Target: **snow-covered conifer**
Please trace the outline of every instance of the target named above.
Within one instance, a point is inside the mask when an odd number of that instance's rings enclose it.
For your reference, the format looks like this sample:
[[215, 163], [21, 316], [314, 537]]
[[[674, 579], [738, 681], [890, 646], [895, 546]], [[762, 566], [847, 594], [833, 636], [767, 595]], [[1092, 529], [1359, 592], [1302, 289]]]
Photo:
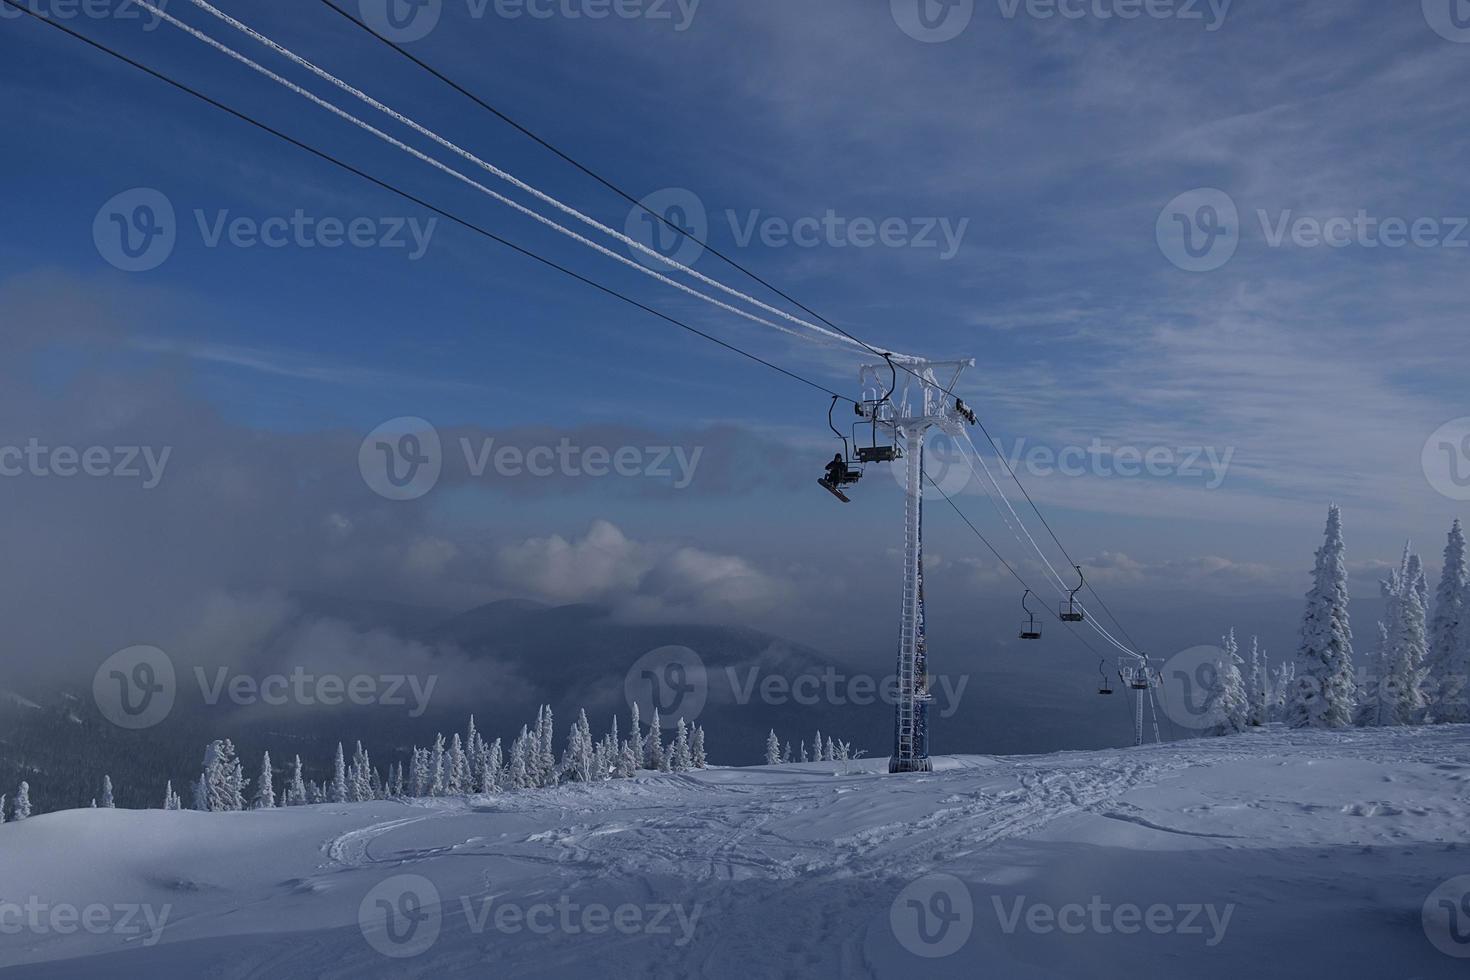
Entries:
[[1268, 723], [1268, 681], [1264, 664], [1264, 652], [1260, 649], [1257, 636], [1252, 636], [1251, 645], [1250, 668], [1247, 690], [1247, 724], [1251, 727], [1262, 727]]
[[1466, 539], [1460, 521], [1456, 520], [1450, 530], [1444, 554], [1443, 570], [1436, 590], [1432, 620], [1429, 625], [1428, 673], [1425, 684], [1428, 718], [1435, 723], [1470, 723], [1470, 644], [1470, 569], [1467, 565]]
[[780, 741], [772, 729], [768, 735], [766, 746], [766, 765], [779, 765], [782, 761], [782, 750]]
[[645, 747], [645, 766], [650, 769], [665, 771], [667, 764], [662, 744], [661, 725], [659, 710], [655, 705], [654, 712]]
[[348, 801], [349, 791], [343, 746], [339, 741], [336, 747], [336, 752], [334, 760], [334, 774], [328, 789], [328, 801], [334, 803], [342, 803]]
[[103, 780], [101, 806], [104, 808], [116, 808], [114, 797], [112, 782], [109, 775], [104, 774]]
[[13, 807], [13, 820], [18, 821], [29, 818], [32, 814], [32, 804], [30, 798], [30, 787], [27, 781], [22, 780], [18, 786]]
[[285, 805], [290, 806], [298, 806], [307, 804], [307, 792], [303, 777], [302, 764], [300, 756], [296, 755], [293, 761], [291, 777], [288, 784], [285, 796]]
[[1222, 640], [1223, 655], [1218, 666], [1219, 702], [1217, 706], [1218, 717], [1214, 730], [1215, 735], [1233, 734], [1244, 730], [1248, 713], [1248, 706], [1244, 684], [1240, 669], [1244, 663], [1240, 655], [1233, 626]]
[[256, 790], [253, 805], [255, 809], [271, 809], [276, 808], [276, 800], [273, 785], [273, 778], [271, 760], [267, 750], [263, 755], [260, 774], [256, 782]]
[[687, 725], [681, 715], [677, 723], [675, 739], [671, 751], [670, 767], [672, 771], [683, 772], [693, 767], [692, 757], [689, 742]]
[[1313, 587], [1307, 596], [1301, 631], [1301, 643], [1296, 655], [1296, 678], [1287, 699], [1286, 720], [1291, 727], [1338, 728], [1350, 725], [1354, 718], [1357, 694], [1353, 657], [1346, 570], [1340, 508], [1333, 504], [1329, 510], [1324, 544], [1317, 552]]
[[691, 754], [693, 766], [698, 769], [703, 769], [707, 767], [707, 758], [705, 746], [705, 736], [702, 726], [696, 726], [694, 732], [691, 744]]

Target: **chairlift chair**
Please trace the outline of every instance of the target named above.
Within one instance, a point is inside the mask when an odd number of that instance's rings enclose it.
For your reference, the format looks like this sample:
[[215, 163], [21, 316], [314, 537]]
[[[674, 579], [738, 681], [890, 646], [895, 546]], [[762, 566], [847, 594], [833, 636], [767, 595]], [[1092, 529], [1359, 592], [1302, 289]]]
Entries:
[[1101, 683], [1097, 693], [1100, 695], [1110, 695], [1114, 693], [1109, 680], [1105, 667], [1106, 661], [1102, 660], [1099, 664], [1099, 669], [1101, 677]]
[[1042, 637], [1040, 624], [1036, 622], [1035, 615], [1026, 604], [1026, 600], [1032, 592], [1028, 589], [1023, 596], [1022, 606], [1028, 618], [1022, 625], [1019, 636], [1021, 640], [1038, 640]]
[[1079, 576], [1079, 586], [1070, 592], [1068, 599], [1059, 606], [1059, 619], [1068, 623], [1082, 622], [1086, 619], [1083, 609], [1076, 601], [1077, 595], [1085, 585], [1085, 580], [1080, 566], [1073, 566]]

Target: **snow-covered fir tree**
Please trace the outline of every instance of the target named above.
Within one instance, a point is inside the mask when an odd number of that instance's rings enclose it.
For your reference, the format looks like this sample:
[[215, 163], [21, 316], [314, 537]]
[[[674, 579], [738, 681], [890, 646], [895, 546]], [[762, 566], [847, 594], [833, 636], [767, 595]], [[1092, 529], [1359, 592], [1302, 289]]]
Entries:
[[465, 795], [469, 790], [469, 776], [468, 763], [459, 734], [455, 733], [451, 739], [446, 760], [446, 794], [452, 796]]
[[276, 809], [276, 800], [273, 784], [272, 766], [269, 753], [267, 750], [263, 755], [259, 777], [256, 782], [256, 790], [253, 802], [254, 809]]
[[1289, 660], [1281, 662], [1272, 673], [1272, 681], [1270, 695], [1268, 701], [1269, 719], [1274, 722], [1281, 722], [1285, 720], [1288, 698], [1295, 679], [1295, 663]]
[[430, 783], [428, 795], [435, 797], [443, 796], [447, 788], [446, 756], [445, 743], [442, 734], [437, 734], [430, 756]]
[[348, 801], [349, 791], [343, 745], [339, 742], [336, 747], [336, 753], [334, 759], [333, 777], [327, 791], [328, 802], [341, 803]]
[[691, 744], [691, 753], [692, 763], [695, 768], [702, 769], [707, 768], [707, 760], [704, 730], [702, 726], [695, 726]]
[[1324, 543], [1317, 553], [1313, 586], [1307, 596], [1301, 631], [1301, 642], [1295, 658], [1296, 676], [1288, 697], [1285, 722], [1293, 728], [1340, 728], [1353, 724], [1357, 695], [1349, 610], [1349, 600], [1340, 508], [1333, 504], [1329, 510]]
[[13, 805], [12, 818], [16, 822], [29, 818], [32, 813], [32, 804], [30, 798], [30, 787], [27, 781], [22, 780], [19, 784]]
[[1396, 604], [1394, 620], [1390, 630], [1390, 674], [1394, 699], [1394, 725], [1417, 725], [1423, 720], [1425, 703], [1422, 688], [1424, 677], [1424, 664], [1427, 657], [1427, 615], [1426, 606], [1427, 590], [1422, 587], [1424, 579], [1420, 557], [1415, 554], [1407, 558], [1402, 592]]
[[768, 734], [766, 745], [765, 764], [769, 766], [772, 765], [778, 765], [782, 763], [782, 750], [781, 743], [773, 729]]
[[243, 810], [245, 806], [244, 793], [246, 781], [233, 744], [228, 738], [211, 742], [206, 748], [200, 785], [203, 797], [199, 808], [214, 812], [227, 812]]
[[1264, 652], [1260, 649], [1257, 636], [1252, 636], [1251, 645], [1250, 670], [1247, 685], [1247, 724], [1251, 727], [1262, 727], [1267, 724], [1269, 716], [1268, 704], [1269, 694], [1269, 685], [1264, 662]]
[[300, 756], [296, 755], [293, 760], [292, 771], [285, 793], [284, 802], [286, 806], [296, 806], [305, 805], [308, 801], [307, 791], [303, 776], [302, 762]]
[[109, 775], [104, 774], [103, 779], [101, 805], [104, 808], [116, 808], [113, 791], [112, 782]]
[[681, 715], [677, 722], [675, 739], [671, 749], [670, 769], [675, 772], [683, 772], [693, 767], [688, 737], [688, 731], [685, 721]]
[[1360, 688], [1356, 717], [1356, 723], [1360, 726], [1379, 727], [1394, 724], [1395, 704], [1396, 699], [1392, 693], [1391, 674], [1392, 653], [1388, 625], [1380, 619], [1377, 623], [1377, 643]]
[[654, 770], [664, 771], [667, 767], [662, 741], [661, 722], [659, 711], [655, 705], [652, 721], [649, 728], [649, 733], [645, 744], [644, 761], [645, 767]]
[[1232, 627], [1226, 636], [1222, 637], [1222, 655], [1216, 667], [1218, 689], [1217, 716], [1213, 731], [1214, 735], [1226, 735], [1238, 733], [1246, 728], [1248, 713], [1248, 701], [1240, 668], [1245, 664], [1239, 654], [1236, 632]]
[[182, 802], [180, 797], [173, 789], [171, 779], [166, 784], [165, 796], [163, 808], [166, 811], [177, 811], [182, 809]]
[[1460, 521], [1456, 520], [1452, 525], [1444, 552], [1443, 570], [1435, 594], [1432, 619], [1429, 625], [1427, 672], [1425, 683], [1427, 717], [1433, 723], [1470, 723], [1470, 627], [1470, 568], [1467, 564], [1466, 539]]

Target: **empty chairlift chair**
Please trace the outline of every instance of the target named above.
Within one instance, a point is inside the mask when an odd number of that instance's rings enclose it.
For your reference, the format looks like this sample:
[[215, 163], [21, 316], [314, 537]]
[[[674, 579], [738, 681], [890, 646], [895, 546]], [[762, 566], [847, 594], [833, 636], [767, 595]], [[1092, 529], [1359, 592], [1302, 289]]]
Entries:
[[1022, 605], [1028, 619], [1022, 623], [1019, 636], [1023, 640], [1041, 640], [1041, 626], [1037, 622], [1034, 614], [1027, 605], [1026, 600], [1032, 592], [1028, 589], [1023, 596]]
[[1059, 619], [1066, 623], [1083, 622], [1085, 618], [1084, 610], [1077, 601], [1077, 595], [1085, 585], [1081, 566], [1074, 566], [1079, 576], [1079, 586], [1070, 592], [1068, 599], [1059, 605]]

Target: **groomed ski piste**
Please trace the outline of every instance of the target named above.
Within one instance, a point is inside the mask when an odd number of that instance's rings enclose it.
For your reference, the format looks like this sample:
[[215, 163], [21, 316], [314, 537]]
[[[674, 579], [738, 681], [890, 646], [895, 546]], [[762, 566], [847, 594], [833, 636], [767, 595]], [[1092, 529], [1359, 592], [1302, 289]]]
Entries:
[[887, 775], [885, 760], [722, 769], [462, 800], [344, 804], [230, 813], [72, 809], [5, 826], [0, 837], [0, 964], [3, 974], [35, 978], [630, 977], [1311, 977], [1418, 978], [1470, 976], [1470, 726], [1325, 732], [1275, 731], [1130, 749], [1019, 757], [941, 757], [933, 774]]

